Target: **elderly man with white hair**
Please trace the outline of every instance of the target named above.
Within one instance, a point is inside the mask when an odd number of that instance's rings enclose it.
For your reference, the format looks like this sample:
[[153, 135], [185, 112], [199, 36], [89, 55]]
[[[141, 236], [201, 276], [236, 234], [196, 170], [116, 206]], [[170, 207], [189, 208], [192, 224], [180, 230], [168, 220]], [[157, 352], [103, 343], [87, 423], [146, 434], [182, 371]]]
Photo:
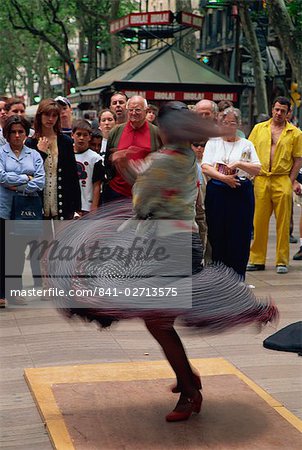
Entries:
[[217, 116], [218, 110], [217, 104], [213, 101], [204, 99], [200, 101], [196, 104], [194, 109], [196, 112], [198, 114], [203, 118], [215, 120]]
[[127, 102], [126, 108], [127, 110], [127, 122], [119, 125], [112, 129], [109, 136], [108, 141], [105, 158], [105, 167], [107, 182], [104, 186], [102, 197], [102, 202], [106, 203], [115, 199], [122, 198], [130, 198], [132, 195], [132, 187], [120, 174], [116, 172], [111, 162], [110, 157], [113, 151], [131, 149], [133, 159], [139, 159], [144, 158], [147, 154], [160, 148], [161, 144], [157, 127], [147, 121], [146, 117], [148, 105], [146, 99], [141, 96], [133, 96]]

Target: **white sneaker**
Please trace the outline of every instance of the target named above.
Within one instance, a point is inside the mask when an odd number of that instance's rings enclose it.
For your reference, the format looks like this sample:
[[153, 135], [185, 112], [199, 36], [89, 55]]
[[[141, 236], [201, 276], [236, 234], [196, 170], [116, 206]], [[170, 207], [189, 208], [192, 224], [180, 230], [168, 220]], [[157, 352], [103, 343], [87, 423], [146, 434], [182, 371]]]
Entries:
[[288, 267], [285, 265], [278, 265], [276, 268], [277, 275], [278, 274], [284, 274], [288, 273]]

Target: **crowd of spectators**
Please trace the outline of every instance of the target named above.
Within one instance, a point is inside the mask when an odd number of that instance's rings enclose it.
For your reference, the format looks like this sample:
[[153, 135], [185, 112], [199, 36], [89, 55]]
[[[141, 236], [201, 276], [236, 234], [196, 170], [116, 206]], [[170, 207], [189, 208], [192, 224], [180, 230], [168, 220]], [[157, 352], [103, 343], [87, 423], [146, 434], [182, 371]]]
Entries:
[[[24, 102], [17, 98], [0, 98], [0, 157], [1, 281], [0, 306], [5, 306], [5, 296], [9, 303], [26, 304], [25, 298], [9, 298], [5, 285], [5, 252], [10, 244], [4, 242], [5, 221], [11, 218], [12, 198], [21, 191], [27, 195], [38, 194], [42, 200], [44, 218], [55, 223], [59, 220], [78, 218], [115, 199], [132, 198], [132, 184], [118, 169], [118, 159], [113, 164], [115, 152], [126, 152], [133, 161], [145, 159], [151, 152], [159, 151], [164, 143], [164, 136], [159, 135], [157, 124], [158, 108], [139, 96], [134, 96], [128, 99], [123, 92], [116, 92], [111, 96], [109, 107], [101, 110], [98, 115], [98, 128], [92, 128], [88, 120], [73, 121], [71, 104], [67, 98], [60, 96], [54, 99], [45, 99], [40, 102], [32, 129], [26, 120], [26, 108]], [[272, 118], [262, 117], [246, 139], [241, 129], [241, 113], [230, 101], [223, 101], [217, 104], [209, 100], [201, 100], [192, 108], [202, 121], [219, 125], [226, 132], [223, 137], [206, 139], [201, 135], [199, 141], [187, 142], [195, 155], [198, 180], [196, 192], [196, 220], [207, 261], [221, 262], [232, 268], [244, 279], [246, 271], [265, 270], [269, 220], [273, 211], [276, 218], [276, 270], [278, 274], [287, 273], [289, 264], [289, 238], [292, 232], [290, 225], [293, 206], [293, 192], [297, 194], [298, 204], [301, 196], [302, 132], [289, 122], [291, 106], [288, 98], [278, 97], [272, 104]], [[300, 223], [300, 247], [293, 259], [302, 260], [302, 217]], [[19, 248], [22, 255], [18, 258], [21, 274], [24, 264], [24, 244], [20, 244]]]

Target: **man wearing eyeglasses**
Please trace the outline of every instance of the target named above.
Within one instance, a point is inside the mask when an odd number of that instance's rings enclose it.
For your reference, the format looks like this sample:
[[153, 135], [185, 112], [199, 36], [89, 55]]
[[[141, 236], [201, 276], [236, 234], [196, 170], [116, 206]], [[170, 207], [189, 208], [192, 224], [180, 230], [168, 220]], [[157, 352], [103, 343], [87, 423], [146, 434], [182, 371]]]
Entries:
[[105, 158], [105, 169], [107, 178], [107, 182], [104, 187], [102, 197], [102, 202], [106, 203], [115, 199], [122, 198], [130, 198], [132, 195], [132, 186], [124, 180], [122, 176], [116, 172], [111, 162], [111, 156], [114, 151], [131, 149], [131, 157], [134, 159], [141, 159], [147, 156], [150, 152], [158, 150], [161, 145], [157, 127], [151, 123], [147, 121], [146, 117], [148, 105], [146, 99], [140, 96], [133, 96], [128, 100], [126, 105], [127, 113], [127, 122], [123, 124], [118, 125], [111, 130], [108, 140]]

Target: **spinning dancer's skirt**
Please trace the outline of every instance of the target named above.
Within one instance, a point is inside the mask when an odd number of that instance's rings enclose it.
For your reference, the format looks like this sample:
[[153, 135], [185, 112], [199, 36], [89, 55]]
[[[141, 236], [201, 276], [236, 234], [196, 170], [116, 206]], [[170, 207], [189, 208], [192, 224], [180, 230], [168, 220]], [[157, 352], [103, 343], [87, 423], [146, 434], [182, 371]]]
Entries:
[[131, 219], [132, 213], [131, 203], [126, 200], [111, 203], [79, 220], [67, 222], [58, 234], [54, 243], [48, 246], [48, 259], [49, 285], [61, 293], [56, 298], [57, 308], [69, 317], [76, 315], [88, 321], [95, 321], [104, 327], [118, 320], [134, 318], [179, 318], [185, 326], [197, 328], [206, 333], [223, 331], [235, 326], [248, 324], [253, 322], [264, 323], [275, 321], [278, 316], [277, 308], [270, 299], [257, 299], [250, 289], [233, 270], [221, 264], [202, 267], [201, 263], [202, 253], [201, 245], [198, 235], [186, 232], [166, 234], [170, 222], [149, 220], [135, 221]]

